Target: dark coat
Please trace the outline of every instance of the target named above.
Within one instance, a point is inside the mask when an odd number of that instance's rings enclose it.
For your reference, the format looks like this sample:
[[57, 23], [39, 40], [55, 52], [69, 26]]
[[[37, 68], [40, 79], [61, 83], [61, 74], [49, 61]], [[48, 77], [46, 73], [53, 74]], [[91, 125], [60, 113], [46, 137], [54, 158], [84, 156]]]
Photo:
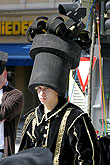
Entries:
[[5, 120], [4, 125], [4, 155], [5, 157], [11, 155], [15, 153], [15, 147], [16, 135], [18, 123], [19, 121], [23, 106], [23, 94], [20, 90], [16, 89], [13, 87], [8, 85], [3, 87], [3, 92], [2, 103], [0, 105], [0, 121]]
[[110, 135], [105, 135], [107, 136], [102, 136], [99, 140], [100, 145], [102, 150], [104, 160], [104, 164], [106, 165], [110, 165]]
[[32, 148], [25, 150], [13, 155], [9, 156], [0, 162], [0, 165], [16, 165], [14, 164], [19, 165], [52, 165], [52, 153], [48, 150], [50, 149], [45, 148], [37, 147], [36, 148]]
[[[82, 162], [83, 165], [94, 165], [92, 164], [98, 165], [102, 165], [101, 158], [102, 158], [99, 144], [96, 135], [95, 131], [90, 119], [87, 114], [83, 112], [80, 108], [70, 103], [65, 104], [64, 100], [56, 106], [55, 109], [50, 112], [46, 115], [43, 111], [42, 105], [41, 105], [34, 110], [31, 111], [28, 115], [25, 121], [21, 142], [20, 146], [19, 151], [23, 150], [37, 146], [38, 147], [46, 147], [50, 149], [54, 156], [53, 157], [53, 164], [55, 165], [59, 164], [60, 165], [78, 165], [79, 162]], [[62, 132], [63, 130], [63, 126], [62, 128], [61, 123], [65, 123], [64, 115], [65, 115], [67, 111], [71, 111], [70, 112], [67, 118], [66, 124], [64, 128], [64, 132]], [[59, 130], [60, 126], [61, 128], [59, 132]]]

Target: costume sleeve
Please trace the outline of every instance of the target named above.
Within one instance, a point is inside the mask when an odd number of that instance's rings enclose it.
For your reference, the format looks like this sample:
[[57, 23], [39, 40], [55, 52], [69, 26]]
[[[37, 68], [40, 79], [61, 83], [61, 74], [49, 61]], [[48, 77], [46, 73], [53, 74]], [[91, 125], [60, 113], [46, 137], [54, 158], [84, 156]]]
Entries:
[[77, 160], [79, 164], [79, 162], [81, 163], [82, 161], [82, 165], [97, 165], [101, 164], [101, 154], [100, 147], [98, 143], [97, 137], [96, 136], [95, 131], [91, 122], [90, 119], [83, 116], [81, 116], [78, 120], [73, 126], [69, 134], [69, 141], [72, 149], [74, 149], [74, 145], [73, 147], [74, 142], [73, 140], [76, 136], [76, 144], [75, 149], [77, 153]]
[[16, 117], [18, 115], [20, 115], [23, 107], [23, 93], [17, 89], [14, 89], [10, 91], [4, 96], [3, 94], [2, 103], [0, 105], [0, 121], [5, 120], [9, 121]]
[[19, 151], [20, 151], [30, 148], [35, 147], [35, 144], [36, 140], [32, 135], [32, 126], [33, 118], [35, 117], [35, 113], [34, 110], [35, 112], [34, 108], [28, 115], [25, 120], [24, 123], [24, 125], [22, 131], [22, 136], [21, 137]]
[[32, 132], [31, 128], [32, 130], [31, 125], [31, 123], [29, 127], [27, 130], [26, 129], [24, 136], [23, 135], [22, 140], [20, 144], [19, 151], [25, 150], [31, 148], [35, 147], [35, 139], [33, 138], [31, 132]]

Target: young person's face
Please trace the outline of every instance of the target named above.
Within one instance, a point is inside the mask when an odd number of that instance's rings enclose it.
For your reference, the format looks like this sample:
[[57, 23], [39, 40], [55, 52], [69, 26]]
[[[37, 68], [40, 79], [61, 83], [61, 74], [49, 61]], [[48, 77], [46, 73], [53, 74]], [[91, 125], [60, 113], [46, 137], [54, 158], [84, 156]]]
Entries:
[[7, 71], [5, 69], [2, 74], [0, 76], [0, 90], [5, 84], [6, 86], [7, 80]]
[[36, 87], [36, 88], [38, 96], [39, 99], [42, 104], [47, 105], [51, 104], [55, 101], [56, 101], [57, 98], [58, 100], [58, 93], [50, 88], [43, 86], [40, 86]]

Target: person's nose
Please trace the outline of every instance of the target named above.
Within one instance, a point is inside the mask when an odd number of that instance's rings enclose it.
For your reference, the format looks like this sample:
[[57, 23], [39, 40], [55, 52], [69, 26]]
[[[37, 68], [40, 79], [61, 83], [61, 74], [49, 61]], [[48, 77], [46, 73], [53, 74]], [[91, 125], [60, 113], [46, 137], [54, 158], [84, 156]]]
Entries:
[[41, 91], [41, 95], [44, 95], [45, 93], [45, 89], [42, 89]]

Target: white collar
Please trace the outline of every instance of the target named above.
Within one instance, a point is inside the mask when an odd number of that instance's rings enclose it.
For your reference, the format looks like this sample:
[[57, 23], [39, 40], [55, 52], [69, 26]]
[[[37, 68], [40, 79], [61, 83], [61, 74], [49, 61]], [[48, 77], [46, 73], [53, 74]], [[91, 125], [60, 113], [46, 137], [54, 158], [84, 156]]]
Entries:
[[8, 80], [6, 84], [5, 86], [8, 86]]
[[[0, 89], [0, 94], [4, 93], [3, 92], [3, 88]], [[8, 86], [8, 80], [6, 84], [5, 86]]]

